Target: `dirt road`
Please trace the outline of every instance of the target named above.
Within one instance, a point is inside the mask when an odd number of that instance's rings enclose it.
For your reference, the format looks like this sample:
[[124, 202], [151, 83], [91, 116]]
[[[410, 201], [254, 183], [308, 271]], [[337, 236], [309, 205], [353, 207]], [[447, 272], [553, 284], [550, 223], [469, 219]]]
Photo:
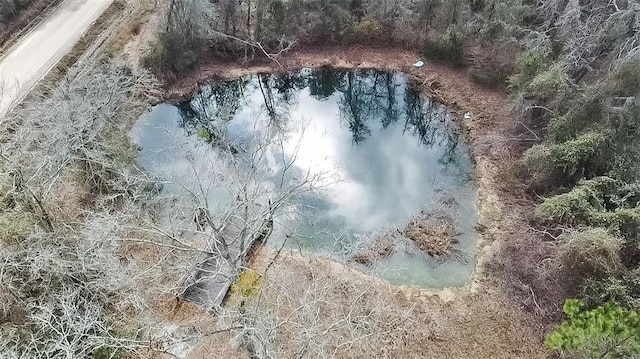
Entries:
[[53, 11], [51, 15], [30, 31], [13, 46], [0, 61], [0, 118], [4, 116], [12, 107], [21, 102], [38, 81], [64, 56], [107, 8], [114, 0], [65, 0]]

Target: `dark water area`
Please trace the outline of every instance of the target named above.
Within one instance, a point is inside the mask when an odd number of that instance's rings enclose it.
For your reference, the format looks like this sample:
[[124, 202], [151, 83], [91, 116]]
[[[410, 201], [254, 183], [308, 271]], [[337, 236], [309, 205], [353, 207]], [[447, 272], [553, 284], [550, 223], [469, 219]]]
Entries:
[[[293, 197], [291, 209], [277, 221], [279, 228], [268, 242], [276, 247], [288, 238], [286, 245], [303, 251], [335, 258], [380, 276], [395, 284], [407, 284], [433, 288], [463, 285], [475, 267], [476, 233], [476, 191], [473, 166], [459, 129], [444, 107], [423, 96], [409, 83], [406, 75], [376, 70], [339, 70], [326, 68], [282, 75], [253, 75], [203, 86], [192, 99], [176, 106], [167, 104], [157, 106], [142, 116], [130, 135], [141, 148], [138, 161], [151, 175], [161, 178], [169, 171], [179, 172], [194, 162], [225, 150], [237, 156], [253, 151], [257, 143], [270, 143], [260, 160], [267, 169], [263, 179], [269, 188], [284, 178], [317, 174], [317, 191]], [[449, 256], [431, 257], [417, 248], [412, 242], [397, 235], [414, 215], [428, 216], [437, 213], [449, 219], [455, 230], [455, 243]], [[375, 266], [366, 266], [353, 262], [353, 253], [374, 248], [378, 237], [395, 238], [393, 248], [374, 260]], [[188, 164], [181, 151], [174, 150], [188, 148], [192, 156]], [[173, 175], [174, 182], [189, 181]], [[264, 142], [265, 138], [278, 140]]]

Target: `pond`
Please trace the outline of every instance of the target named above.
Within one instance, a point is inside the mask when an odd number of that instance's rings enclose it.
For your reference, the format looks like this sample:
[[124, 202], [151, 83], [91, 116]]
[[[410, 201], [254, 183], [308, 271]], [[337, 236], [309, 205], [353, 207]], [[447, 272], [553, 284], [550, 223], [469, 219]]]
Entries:
[[[323, 68], [315, 70], [305, 69], [295, 73], [250, 75], [231, 80], [219, 81], [202, 87], [190, 100], [177, 105], [163, 104], [154, 107], [142, 116], [131, 132], [131, 137], [140, 148], [138, 163], [154, 177], [163, 178], [173, 170], [172, 184], [189, 181], [189, 175], [179, 176], [174, 174], [223, 151], [239, 158], [259, 147], [263, 151], [257, 160], [267, 168], [261, 180], [273, 187], [286, 176], [290, 180], [305, 176], [313, 181], [313, 190], [291, 196], [288, 209], [276, 220], [276, 228], [267, 243], [277, 247], [281, 245], [322, 256], [328, 256], [384, 278], [394, 284], [435, 288], [464, 285], [475, 265], [477, 208], [474, 168], [460, 131], [445, 107], [421, 95], [405, 74], [373, 70], [342, 70]], [[407, 236], [409, 222], [433, 223], [432, 218], [446, 219], [452, 244], [446, 253], [431, 256]]]

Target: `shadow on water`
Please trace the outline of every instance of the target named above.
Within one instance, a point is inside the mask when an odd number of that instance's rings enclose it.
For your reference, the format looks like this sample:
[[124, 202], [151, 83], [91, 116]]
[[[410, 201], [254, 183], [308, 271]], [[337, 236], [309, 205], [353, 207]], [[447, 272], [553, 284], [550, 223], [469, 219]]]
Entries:
[[[264, 181], [281, 181], [284, 164], [294, 162], [296, 169], [289, 176], [318, 171], [329, 175], [320, 190], [294, 198], [295, 211], [290, 211], [279, 221], [280, 233], [288, 233], [288, 246], [349, 261], [353, 252], [391, 233], [399, 233], [413, 216], [435, 213], [449, 218], [455, 230], [454, 254], [438, 258], [430, 257], [405, 238], [395, 235], [392, 248], [366, 266], [354, 263], [397, 284], [412, 284], [428, 287], [462, 285], [473, 270], [476, 244], [476, 192], [472, 164], [459, 130], [444, 107], [424, 97], [408, 83], [407, 75], [377, 70], [341, 70], [322, 68], [289, 74], [258, 74], [204, 86], [192, 99], [176, 106], [160, 105], [143, 117], [134, 130], [142, 150], [138, 161], [150, 172], [154, 174], [154, 155], [174, 137], [159, 137], [150, 128], [164, 125], [169, 132], [184, 131], [186, 140], [207, 144], [211, 151], [228, 151], [238, 156], [251, 152], [258, 136], [277, 137], [281, 140], [265, 157], [271, 169]], [[284, 235], [269, 240], [275, 246], [283, 242]], [[165, 154], [162, 161], [181, 161]]]

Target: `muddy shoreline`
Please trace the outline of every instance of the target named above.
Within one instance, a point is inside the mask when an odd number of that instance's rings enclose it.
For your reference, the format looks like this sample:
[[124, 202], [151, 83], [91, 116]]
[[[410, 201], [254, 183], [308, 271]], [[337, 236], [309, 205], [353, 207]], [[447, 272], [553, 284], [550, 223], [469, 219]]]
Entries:
[[[459, 104], [464, 105], [464, 100], [456, 95], [451, 95], [447, 84], [458, 85], [462, 83], [458, 78], [461, 72], [460, 68], [452, 68], [444, 64], [431, 62], [425, 59], [417, 52], [401, 48], [380, 48], [368, 46], [314, 46], [296, 49], [279, 58], [277, 63], [268, 59], [260, 59], [250, 63], [241, 63], [232, 61], [204, 63], [188, 73], [176, 79], [165, 79], [163, 101], [174, 103], [188, 99], [203, 85], [222, 79], [229, 79], [248, 74], [267, 73], [283, 73], [297, 71], [303, 68], [312, 68], [330, 67], [338, 69], [369, 69], [373, 68], [406, 73], [411, 76], [412, 80], [430, 97], [450, 107], [455, 107]], [[499, 97], [505, 97], [504, 92], [489, 90], [471, 82], [474, 86], [471, 90], [486, 91]], [[419, 60], [425, 61], [425, 65], [419, 69], [412, 64]], [[468, 82], [472, 81], [468, 76], [464, 76]]]

